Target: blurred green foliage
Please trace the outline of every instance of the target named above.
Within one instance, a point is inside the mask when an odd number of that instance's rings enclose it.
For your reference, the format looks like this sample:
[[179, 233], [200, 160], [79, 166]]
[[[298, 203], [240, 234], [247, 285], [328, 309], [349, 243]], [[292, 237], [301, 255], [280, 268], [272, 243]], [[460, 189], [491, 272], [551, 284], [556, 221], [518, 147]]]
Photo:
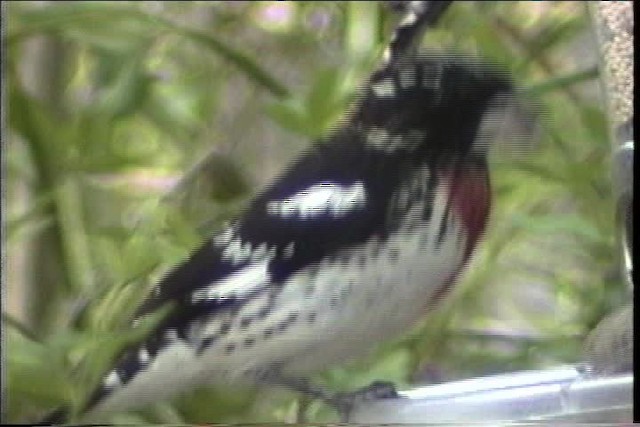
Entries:
[[[6, 5], [7, 142], [5, 148], [7, 202], [5, 225], [9, 269], [19, 269], [12, 260], [22, 254], [27, 267], [9, 277], [4, 316], [7, 381], [3, 422], [29, 422], [60, 403], [80, 404], [117, 351], [152, 327], [154, 319], [134, 330], [128, 327], [129, 316], [158, 275], [182, 258], [224, 220], [238, 212], [249, 197], [296, 153], [342, 118], [356, 90], [378, 59], [395, 18], [382, 4], [370, 2], [11, 2]], [[379, 378], [407, 385], [413, 382], [438, 381], [577, 361], [582, 336], [625, 295], [617, 272], [609, 172], [609, 147], [604, 111], [597, 95], [596, 63], [580, 64], [580, 48], [594, 51], [587, 16], [579, 2], [459, 2], [424, 40], [428, 47], [474, 53], [504, 64], [544, 111], [543, 136], [537, 147], [521, 156], [492, 156], [495, 208], [486, 238], [455, 293], [420, 327], [366, 359], [319, 376], [331, 390], [349, 390]], [[301, 403], [290, 393], [203, 390], [136, 412], [112, 415], [114, 423], [182, 423], [292, 420]], [[306, 410], [309, 420], [330, 421], [332, 412], [315, 402]]]

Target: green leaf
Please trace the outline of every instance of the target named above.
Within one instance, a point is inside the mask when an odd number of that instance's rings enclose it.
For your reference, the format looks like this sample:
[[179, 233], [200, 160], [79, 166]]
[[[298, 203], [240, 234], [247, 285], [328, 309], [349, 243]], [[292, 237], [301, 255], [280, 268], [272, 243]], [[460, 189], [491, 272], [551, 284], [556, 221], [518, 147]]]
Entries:
[[21, 334], [23, 337], [35, 342], [40, 342], [41, 338], [34, 332], [32, 331], [25, 325], [22, 322], [8, 314], [9, 313], [2, 312], [2, 323], [7, 326], [13, 329], [17, 332]]
[[8, 43], [14, 43], [27, 37], [39, 33], [60, 33], [75, 39], [81, 43], [87, 43], [114, 52], [128, 52], [139, 47], [139, 43], [146, 43], [155, 35], [154, 31], [163, 30], [162, 22], [151, 15], [142, 12], [139, 7], [129, 4], [116, 4], [108, 2], [74, 2], [72, 3], [58, 3], [36, 8], [17, 8], [13, 11], [11, 20], [12, 26], [9, 30]]
[[595, 106], [589, 105], [584, 105], [580, 110], [581, 121], [585, 128], [587, 135], [594, 144], [606, 150], [607, 156], [611, 148], [608, 130], [608, 124], [605, 110], [599, 105]]
[[279, 82], [265, 70], [259, 66], [257, 62], [247, 55], [237, 50], [232, 48], [214, 36], [193, 30], [182, 28], [165, 21], [166, 25], [185, 37], [209, 49], [235, 65], [253, 81], [264, 87], [274, 95], [280, 98], [289, 96], [288, 88]]
[[552, 92], [578, 84], [596, 79], [599, 77], [599, 71], [597, 67], [592, 67], [592, 68], [575, 72], [565, 75], [555, 76], [542, 82], [536, 84], [524, 89], [524, 94], [531, 96], [540, 96], [548, 92]]
[[307, 121], [312, 127], [311, 134], [316, 137], [321, 136], [343, 113], [346, 102], [346, 95], [343, 84], [345, 76], [338, 69], [332, 68], [319, 71], [311, 88], [306, 99]]
[[12, 399], [16, 400], [27, 399], [32, 400], [42, 406], [51, 406], [62, 403], [68, 399], [71, 393], [71, 388], [65, 376], [66, 368], [65, 357], [60, 347], [52, 347], [32, 341], [12, 333], [6, 335], [8, 352], [6, 352], [7, 380], [12, 392]]
[[257, 392], [254, 388], [248, 387], [235, 387], [230, 390], [219, 388], [208, 387], [199, 389], [191, 393], [177, 397], [174, 402], [175, 406], [182, 414], [186, 414], [186, 422], [196, 424], [206, 422], [209, 420], [224, 420], [239, 414], [248, 413], [256, 399]]
[[300, 99], [294, 98], [270, 104], [265, 107], [265, 111], [268, 116], [285, 129], [297, 134], [309, 137], [315, 137], [315, 129], [307, 123], [308, 117]]
[[145, 103], [149, 94], [154, 79], [147, 74], [143, 63], [138, 55], [142, 55], [142, 52], [140, 52], [120, 67], [118, 75], [113, 83], [107, 87], [98, 99], [97, 109], [97, 113], [105, 116], [109, 120], [115, 120], [135, 113], [140, 110]]
[[371, 53], [375, 51], [378, 39], [379, 11], [374, 3], [366, 2], [345, 2], [345, 23], [344, 38], [345, 50], [348, 56], [356, 61], [366, 61]]
[[523, 162], [515, 161], [518, 171], [526, 172], [538, 177], [551, 181], [558, 183], [562, 183], [565, 178], [559, 171], [547, 165], [539, 164], [536, 162], [531, 161], [529, 162]]
[[563, 20], [550, 20], [548, 24], [539, 30], [535, 37], [532, 37], [527, 40], [528, 48], [527, 60], [533, 60], [557, 47], [559, 44], [567, 42], [577, 34], [585, 26], [585, 20], [574, 16], [568, 16]]
[[16, 25], [9, 30], [8, 42], [13, 43], [35, 33], [44, 32], [61, 32], [75, 37], [81, 42], [87, 42], [113, 52], [131, 52], [139, 49], [160, 33], [169, 30], [205, 47], [235, 65], [253, 81], [264, 87], [277, 97], [284, 97], [288, 95], [288, 89], [278, 81], [249, 56], [233, 48], [212, 35], [180, 26], [160, 17], [143, 12], [138, 5], [115, 5], [111, 3], [91, 2], [72, 3], [28, 10], [22, 9], [16, 10]]
[[563, 233], [568, 233], [576, 236], [591, 242], [600, 241], [602, 238], [598, 229], [585, 219], [578, 215], [564, 214], [554, 214], [530, 216], [518, 214], [514, 214], [511, 219], [515, 225], [525, 228], [528, 232], [533, 234], [548, 235]]
[[38, 196], [28, 211], [19, 215], [13, 215], [5, 220], [5, 229], [7, 232], [7, 242], [10, 243], [17, 240], [22, 240], [37, 234], [52, 224], [53, 218], [47, 214], [50, 209], [53, 197], [49, 191]]

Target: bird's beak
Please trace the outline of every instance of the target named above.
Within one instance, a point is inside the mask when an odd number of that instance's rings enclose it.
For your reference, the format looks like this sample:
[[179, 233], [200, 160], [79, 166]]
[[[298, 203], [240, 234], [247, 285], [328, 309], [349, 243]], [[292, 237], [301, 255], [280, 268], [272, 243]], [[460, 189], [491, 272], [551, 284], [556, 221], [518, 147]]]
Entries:
[[487, 152], [489, 148], [496, 153], [519, 156], [525, 155], [534, 151], [541, 136], [540, 116], [539, 111], [535, 103], [529, 100], [523, 95], [515, 93], [497, 95], [487, 109], [482, 119], [478, 134], [474, 143], [474, 150], [483, 150]]

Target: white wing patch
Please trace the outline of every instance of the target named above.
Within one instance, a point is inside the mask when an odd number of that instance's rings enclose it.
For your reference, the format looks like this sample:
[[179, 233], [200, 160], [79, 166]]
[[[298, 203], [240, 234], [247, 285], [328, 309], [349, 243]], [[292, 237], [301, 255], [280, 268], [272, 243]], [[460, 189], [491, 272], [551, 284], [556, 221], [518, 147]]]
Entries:
[[416, 85], [416, 70], [412, 68], [406, 69], [401, 69], [399, 73], [399, 79], [400, 85], [403, 89], [407, 89], [412, 87]]
[[217, 300], [222, 301], [226, 299], [230, 299], [240, 297], [259, 289], [269, 282], [268, 265], [267, 260], [249, 265], [234, 273], [222, 280], [214, 282], [207, 287], [194, 291], [191, 296], [192, 302], [197, 303], [202, 301]]
[[295, 244], [292, 242], [286, 246], [283, 251], [283, 257], [287, 259], [288, 259], [292, 258], [295, 252]]
[[215, 245], [220, 246], [228, 245], [231, 241], [234, 235], [234, 228], [230, 226], [226, 226], [223, 231], [214, 237], [213, 241]]
[[235, 234], [235, 228], [229, 226], [213, 238], [213, 244], [222, 249], [222, 258], [231, 262], [237, 265], [249, 261], [257, 261], [265, 259], [266, 257], [273, 258], [277, 252], [275, 247], [269, 247], [265, 242], [258, 245], [254, 245], [249, 242], [243, 241], [239, 236]]
[[367, 146], [376, 150], [391, 153], [402, 150], [413, 150], [419, 146], [426, 136], [424, 132], [413, 128], [404, 134], [391, 134], [383, 128], [372, 127], [374, 128], [369, 129], [366, 138]]
[[286, 218], [297, 217], [301, 219], [309, 219], [329, 215], [335, 217], [342, 217], [356, 210], [362, 209], [366, 203], [366, 192], [362, 182], [358, 182], [351, 185], [344, 185], [332, 183], [321, 183], [310, 187], [297, 193], [290, 197], [280, 200], [268, 202], [266, 208], [268, 213]]
[[367, 144], [371, 147], [384, 150], [389, 144], [391, 138], [389, 134], [385, 129], [373, 127], [368, 132], [366, 136]]
[[112, 370], [105, 379], [103, 383], [106, 388], [112, 389], [121, 386], [122, 384], [121, 380], [119, 376], [115, 370]]
[[143, 347], [139, 350], [138, 357], [139, 363], [146, 364], [148, 363], [150, 359], [150, 355], [147, 349]]
[[410, 10], [408, 14], [404, 17], [400, 23], [401, 28], [402, 27], [410, 26], [413, 24], [417, 21], [418, 17], [414, 12]]
[[389, 79], [384, 79], [372, 85], [372, 89], [375, 95], [382, 98], [390, 98], [395, 96], [396, 92], [396, 88], [393, 80]]
[[427, 89], [434, 89], [438, 94], [442, 84], [443, 72], [443, 68], [442, 64], [427, 64], [423, 67], [422, 86]]

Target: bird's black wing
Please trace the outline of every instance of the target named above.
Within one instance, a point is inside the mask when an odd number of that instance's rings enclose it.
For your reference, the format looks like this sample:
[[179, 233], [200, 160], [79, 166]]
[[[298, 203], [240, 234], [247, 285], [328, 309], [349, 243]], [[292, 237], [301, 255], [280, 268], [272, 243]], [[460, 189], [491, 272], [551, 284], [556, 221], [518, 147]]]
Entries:
[[[161, 281], [140, 308], [138, 316], [147, 314], [170, 302], [176, 306], [160, 328], [176, 328], [179, 332], [194, 319], [202, 315], [243, 303], [246, 297], [268, 286], [277, 286], [298, 270], [332, 256], [340, 250], [360, 243], [375, 234], [384, 235], [386, 208], [397, 180], [397, 167], [390, 167], [391, 161], [383, 155], [366, 150], [360, 142], [361, 134], [353, 129], [344, 129], [335, 133], [329, 141], [316, 144], [296, 162], [272, 185], [254, 199], [239, 219], [208, 240], [184, 262], [168, 273]], [[266, 276], [261, 280], [245, 280], [249, 270], [259, 263], [266, 263]]]

